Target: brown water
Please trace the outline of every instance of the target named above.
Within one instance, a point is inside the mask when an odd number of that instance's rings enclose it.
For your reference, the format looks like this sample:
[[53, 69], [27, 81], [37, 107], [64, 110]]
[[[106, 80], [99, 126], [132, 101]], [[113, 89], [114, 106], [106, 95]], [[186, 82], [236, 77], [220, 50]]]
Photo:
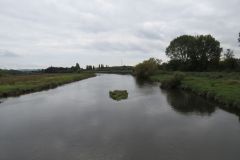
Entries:
[[[161, 160], [236, 160], [240, 159], [240, 127], [239, 118], [235, 112], [230, 113], [223, 110], [201, 98], [181, 91], [175, 91], [167, 92], [160, 89], [158, 84], [138, 84], [132, 76], [120, 75], [101, 75], [94, 78], [89, 79], [66, 85], [55, 89], [4, 100], [0, 105], [0, 160]], [[127, 89], [129, 93], [129, 98], [123, 101], [117, 102], [109, 98], [108, 91], [114, 89]]]

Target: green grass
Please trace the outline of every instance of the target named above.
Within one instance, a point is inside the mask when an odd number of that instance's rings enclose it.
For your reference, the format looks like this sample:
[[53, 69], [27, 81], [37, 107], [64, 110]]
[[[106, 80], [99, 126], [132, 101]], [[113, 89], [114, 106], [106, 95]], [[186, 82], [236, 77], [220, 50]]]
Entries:
[[42, 90], [54, 88], [61, 85], [72, 82], [81, 80], [95, 76], [95, 74], [91, 73], [68, 73], [64, 74], [47, 74], [27, 75], [7, 75], [0, 77], [0, 97], [18, 96], [19, 95], [34, 92], [40, 91]]
[[[194, 93], [207, 97], [208, 99], [212, 99], [218, 102], [229, 106], [233, 106], [240, 107], [240, 73], [232, 73], [214, 72], [202, 73], [192, 72], [188, 72], [190, 73], [185, 73], [185, 77], [182, 81], [181, 88], [193, 91]], [[168, 80], [172, 78], [174, 74], [174, 72], [161, 72], [151, 77], [151, 80], [161, 82]]]
[[128, 97], [128, 92], [125, 90], [116, 90], [114, 91], [110, 91], [109, 94], [110, 97], [115, 100], [118, 101], [125, 99], [129, 98]]

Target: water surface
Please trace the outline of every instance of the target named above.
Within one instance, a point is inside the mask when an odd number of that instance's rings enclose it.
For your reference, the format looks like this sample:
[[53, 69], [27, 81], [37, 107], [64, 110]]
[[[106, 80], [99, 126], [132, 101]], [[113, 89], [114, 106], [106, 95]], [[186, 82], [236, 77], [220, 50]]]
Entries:
[[[159, 159], [166, 160], [236, 160], [240, 159], [240, 127], [239, 118], [235, 112], [230, 113], [219, 108], [215, 105], [199, 97], [180, 91], [164, 91], [160, 89], [158, 84], [146, 84], [137, 83], [135, 79], [131, 76], [123, 75], [100, 75], [96, 77], [62, 86], [55, 89], [26, 95], [19, 97], [6, 99], [0, 105], [0, 160], [155, 160]], [[108, 91], [116, 89], [127, 89], [129, 93], [129, 98], [123, 101], [117, 102], [109, 98]]]

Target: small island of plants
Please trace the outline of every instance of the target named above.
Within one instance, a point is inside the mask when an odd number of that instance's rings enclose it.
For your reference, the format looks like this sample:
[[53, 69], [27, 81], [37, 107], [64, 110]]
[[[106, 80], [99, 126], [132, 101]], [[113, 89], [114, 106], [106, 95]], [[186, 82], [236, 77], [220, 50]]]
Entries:
[[110, 97], [114, 100], [118, 101], [123, 100], [128, 98], [128, 94], [127, 90], [113, 90], [115, 91], [110, 91], [109, 94]]

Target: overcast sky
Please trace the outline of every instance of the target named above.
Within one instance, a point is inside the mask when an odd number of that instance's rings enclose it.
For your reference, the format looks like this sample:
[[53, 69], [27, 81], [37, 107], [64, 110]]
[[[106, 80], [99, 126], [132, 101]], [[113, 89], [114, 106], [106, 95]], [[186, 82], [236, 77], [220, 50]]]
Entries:
[[88, 64], [92, 64], [96, 65], [100, 63], [111, 65], [134, 65], [143, 60], [151, 57], [155, 57], [166, 61], [165, 50], [171, 40], [176, 37], [185, 34], [197, 35], [200, 34], [211, 34], [221, 42], [222, 47], [234, 49], [237, 57], [240, 57], [239, 48], [237, 42], [238, 34], [240, 31], [240, 0], [202, 0], [200, 1], [192, 0], [89, 0], [0, 0], [0, 68], [43, 68], [49, 66], [69, 66], [73, 65], [78, 61], [82, 67]]

